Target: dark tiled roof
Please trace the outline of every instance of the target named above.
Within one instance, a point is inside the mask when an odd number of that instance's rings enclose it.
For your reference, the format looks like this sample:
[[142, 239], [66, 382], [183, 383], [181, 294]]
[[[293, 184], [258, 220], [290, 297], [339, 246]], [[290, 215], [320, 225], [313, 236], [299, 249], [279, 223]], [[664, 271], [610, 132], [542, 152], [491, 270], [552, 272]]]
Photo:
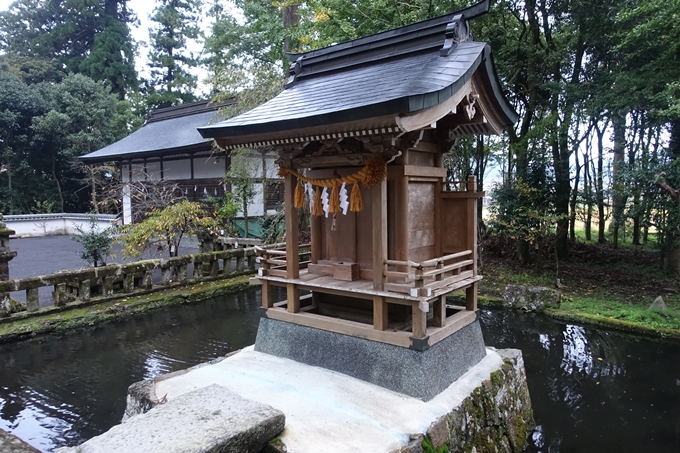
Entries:
[[79, 157], [83, 162], [90, 163], [135, 158], [142, 158], [191, 151], [210, 150], [211, 144], [196, 131], [198, 127], [205, 126], [218, 118], [217, 106], [206, 101], [202, 101], [158, 110], [151, 113], [146, 122], [141, 128], [128, 136], [106, 147], [92, 153]]
[[213, 138], [224, 137], [239, 138], [328, 125], [384, 116], [409, 113], [439, 104], [457, 92], [481, 66], [485, 81], [496, 99], [496, 106], [509, 124], [515, 120], [516, 115], [503, 96], [494, 69], [489, 46], [482, 42], [466, 41], [460, 43], [447, 55], [440, 55], [440, 50], [444, 44], [447, 25], [460, 14], [464, 20], [479, 16], [488, 10], [488, 0], [470, 8], [415, 24], [303, 54], [290, 54], [289, 59], [294, 62], [288, 87], [275, 98], [237, 117], [198, 129], [203, 136]]

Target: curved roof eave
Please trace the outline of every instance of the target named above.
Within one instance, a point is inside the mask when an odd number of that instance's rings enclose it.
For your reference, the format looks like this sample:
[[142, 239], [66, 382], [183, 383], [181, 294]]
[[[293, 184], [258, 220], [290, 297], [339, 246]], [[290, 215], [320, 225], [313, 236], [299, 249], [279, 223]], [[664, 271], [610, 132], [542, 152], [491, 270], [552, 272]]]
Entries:
[[507, 99], [503, 92], [499, 82], [495, 64], [493, 60], [491, 47], [487, 44], [484, 51], [485, 67], [485, 76], [493, 92], [495, 101], [496, 99], [498, 106], [507, 118], [510, 124], [505, 125], [515, 124], [518, 121], [519, 117], [518, 113], [514, 109], [514, 108]]
[[189, 153], [204, 152], [208, 152], [212, 151], [212, 145], [213, 141], [207, 139], [206, 142], [173, 148], [168, 148], [157, 150], [138, 151], [111, 155], [88, 157], [88, 155], [80, 156], [77, 158], [85, 164], [92, 164], [106, 162], [118, 162], [128, 160], [155, 158], [165, 157], [170, 156]]

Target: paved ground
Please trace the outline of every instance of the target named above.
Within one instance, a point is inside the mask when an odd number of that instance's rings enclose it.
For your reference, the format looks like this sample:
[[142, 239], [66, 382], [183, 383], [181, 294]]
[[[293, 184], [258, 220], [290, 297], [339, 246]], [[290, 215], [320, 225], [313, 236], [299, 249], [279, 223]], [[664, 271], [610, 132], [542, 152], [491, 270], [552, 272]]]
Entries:
[[[89, 265], [79, 257], [79, 253], [82, 249], [81, 245], [73, 240], [68, 236], [49, 236], [47, 237], [14, 239], [10, 240], [10, 249], [17, 251], [17, 256], [9, 263], [10, 271], [10, 278], [16, 279], [49, 274], [62, 270], [80, 268]], [[184, 239], [180, 245], [180, 255], [198, 253], [198, 245], [195, 239], [186, 241]], [[114, 246], [114, 257], [106, 261], [119, 263], [124, 261], [120, 253], [120, 246]], [[159, 258], [158, 254], [152, 255], [146, 252], [143, 258]]]
[[[75, 269], [89, 265], [79, 257], [79, 253], [82, 248], [80, 244], [72, 240], [70, 236], [46, 236], [48, 237], [10, 239], [10, 249], [17, 251], [17, 255], [9, 264], [10, 279], [17, 279], [51, 274], [61, 270]], [[198, 244], [195, 238], [183, 239], [180, 245], [180, 255], [198, 253]], [[46, 287], [39, 290], [41, 306], [47, 304], [50, 299], [52, 288]], [[114, 257], [106, 261], [119, 263], [124, 261], [120, 253], [121, 246], [114, 246]], [[12, 297], [21, 302], [25, 301], [25, 291], [11, 293]], [[158, 254], [145, 253], [142, 258], [159, 258]]]

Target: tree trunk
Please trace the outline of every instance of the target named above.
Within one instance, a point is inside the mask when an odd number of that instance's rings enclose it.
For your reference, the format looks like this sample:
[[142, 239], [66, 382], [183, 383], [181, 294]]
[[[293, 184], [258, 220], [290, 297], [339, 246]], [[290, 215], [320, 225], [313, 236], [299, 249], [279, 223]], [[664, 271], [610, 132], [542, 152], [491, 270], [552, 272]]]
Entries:
[[518, 239], [516, 243], [517, 247], [517, 251], [519, 260], [521, 265], [525, 266], [530, 263], [530, 246], [529, 242], [523, 239]]
[[60, 212], [65, 212], [64, 205], [64, 200], [61, 187], [56, 171], [56, 158], [53, 153], [52, 158], [52, 175], [54, 179], [56, 186], [60, 202]]
[[575, 155], [575, 165], [576, 171], [574, 180], [574, 184], [570, 206], [570, 225], [569, 223], [570, 238], [573, 242], [576, 240], [575, 230], [576, 216], [576, 210], [579, 190], [581, 166], [579, 162], [578, 151]]
[[612, 114], [612, 123], [614, 131], [613, 162], [612, 182], [613, 194], [612, 212], [613, 232], [613, 244], [614, 248], [618, 247], [620, 227], [624, 220], [623, 218], [625, 205], [625, 196], [622, 195], [623, 187], [621, 179], [621, 171], [625, 156], [626, 139], [625, 134], [626, 130], [625, 117], [618, 113]]
[[604, 124], [601, 130], [597, 124], [595, 124], [598, 141], [598, 151], [597, 174], [597, 180], [596, 197], [598, 209], [598, 243], [606, 243], [605, 230], [605, 213], [603, 179], [603, 169], [604, 151], [603, 136], [606, 128], [606, 124]]
[[248, 198], [244, 197], [243, 205], [244, 223], [244, 228], [245, 238], [249, 238], [248, 212], [247, 199]]
[[584, 154], [584, 193], [586, 202], [585, 237], [587, 241], [592, 241], [592, 209], [593, 205], [592, 201], [593, 197], [592, 196], [593, 192], [592, 187], [592, 177], [590, 171], [590, 149], [591, 143], [589, 138], [587, 143], [586, 150]]
[[92, 199], [91, 202], [95, 213], [99, 215], [99, 212], [96, 193], [96, 187], [95, 172], [94, 168], [90, 166], [89, 169], [90, 169], [91, 177], [91, 195]]
[[664, 265], [666, 271], [674, 276], [680, 276], [680, 238], [676, 235], [671, 234], [666, 245]]
[[[299, 5], [296, 3], [291, 3], [282, 8], [282, 15], [283, 25], [285, 29], [297, 28], [299, 20], [298, 9]], [[291, 37], [287, 35], [284, 39], [283, 52], [284, 57], [290, 51]], [[286, 70], [289, 68], [283, 68]]]

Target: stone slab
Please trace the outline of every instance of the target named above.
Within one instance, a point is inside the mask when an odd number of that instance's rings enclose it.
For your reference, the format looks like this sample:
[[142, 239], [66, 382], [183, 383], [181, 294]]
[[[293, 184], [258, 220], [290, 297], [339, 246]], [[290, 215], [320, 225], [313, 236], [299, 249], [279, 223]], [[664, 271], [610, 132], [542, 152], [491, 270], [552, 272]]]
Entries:
[[505, 289], [504, 300], [504, 304], [511, 308], [533, 311], [540, 311], [546, 308], [560, 308], [561, 295], [560, 291], [554, 289], [543, 287], [531, 287], [519, 285], [507, 285]]
[[486, 353], [479, 320], [468, 325], [424, 351], [420, 351], [267, 318], [261, 318], [255, 345], [256, 351], [339, 372], [424, 401], [430, 400], [448, 387], [469, 369], [485, 357]]
[[444, 391], [427, 402], [386, 389], [343, 374], [258, 352], [249, 347], [214, 364], [200, 366], [186, 371], [156, 378], [152, 383], [149, 398], [153, 400], [165, 397], [170, 401], [198, 388], [218, 383], [248, 399], [270, 405], [286, 414], [286, 427], [279, 438], [288, 453], [324, 453], [389, 452], [400, 449], [409, 444], [414, 433], [427, 433], [432, 424], [461, 406], [473, 392], [483, 392], [493, 373], [502, 369], [505, 365], [504, 358], [496, 350], [488, 349], [483, 359]]
[[130, 417], [123, 423], [77, 447], [56, 450], [60, 453], [98, 453], [111, 452], [140, 453], [257, 453], [272, 439], [284, 429], [285, 417], [282, 412], [265, 404], [246, 399], [220, 385], [212, 384], [183, 394], [171, 399], [166, 403], [158, 405], [146, 413]]
[[40, 451], [29, 445], [19, 438], [10, 433], [7, 432], [0, 428], [0, 452], [5, 453], [38, 453]]

